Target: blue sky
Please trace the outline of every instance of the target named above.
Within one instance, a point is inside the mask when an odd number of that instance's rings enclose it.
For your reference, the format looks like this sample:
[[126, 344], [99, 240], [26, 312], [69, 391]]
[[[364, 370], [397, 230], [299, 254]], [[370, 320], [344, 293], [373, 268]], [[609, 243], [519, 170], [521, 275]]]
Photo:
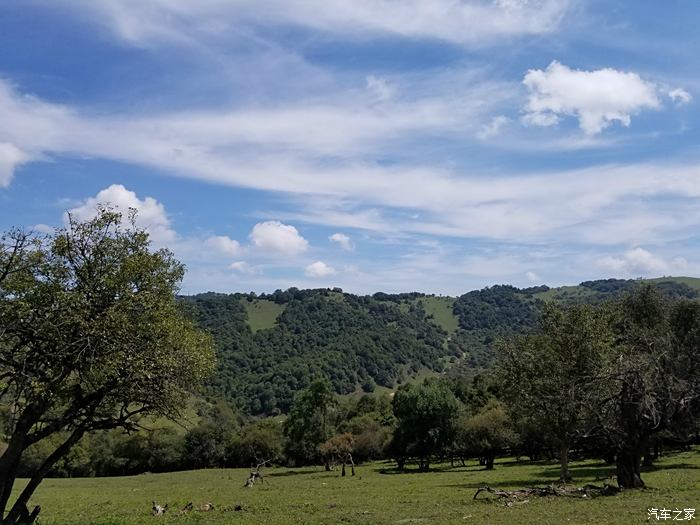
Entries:
[[98, 202], [139, 209], [140, 225], [150, 230], [155, 247], [168, 246], [189, 267], [182, 291], [271, 291], [278, 288], [339, 286], [351, 292], [402, 291], [454, 294], [502, 282], [519, 286], [571, 284], [594, 278], [700, 274], [700, 151], [698, 147], [700, 4], [692, 0], [647, 1], [523, 0], [4, 0], [0, 5], [0, 229], [22, 226], [45, 232], [62, 225], [67, 211], [83, 219], [92, 215]]

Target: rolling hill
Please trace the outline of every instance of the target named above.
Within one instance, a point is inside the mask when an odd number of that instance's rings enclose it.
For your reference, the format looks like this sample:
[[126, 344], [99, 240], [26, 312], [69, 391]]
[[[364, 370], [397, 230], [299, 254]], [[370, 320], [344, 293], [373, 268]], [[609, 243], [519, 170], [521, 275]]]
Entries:
[[[210, 395], [226, 398], [249, 414], [275, 414], [289, 409], [295, 393], [320, 376], [328, 377], [339, 394], [373, 390], [378, 387], [390, 389], [419, 375], [442, 372], [473, 376], [493, 365], [493, 344], [499, 337], [507, 337], [534, 327], [545, 302], [564, 304], [605, 301], [631, 291], [645, 281], [608, 279], [555, 288], [544, 286], [521, 289], [506, 285], [498, 285], [452, 297], [408, 293], [396, 294], [377, 293], [371, 296], [357, 296], [338, 289], [299, 290], [294, 288], [263, 295], [206, 293], [181, 298], [201, 327], [211, 332], [217, 345], [218, 367], [207, 388]], [[700, 298], [700, 279], [689, 277], [664, 277], [648, 280], [670, 298]]]

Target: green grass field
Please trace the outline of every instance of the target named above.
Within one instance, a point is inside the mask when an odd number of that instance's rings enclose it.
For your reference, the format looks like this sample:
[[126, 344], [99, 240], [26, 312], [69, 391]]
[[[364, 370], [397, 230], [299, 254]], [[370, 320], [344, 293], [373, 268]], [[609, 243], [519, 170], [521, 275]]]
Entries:
[[[267, 469], [265, 482], [250, 489], [242, 488], [248, 472], [243, 469], [210, 470], [116, 478], [50, 479], [41, 484], [31, 504], [42, 505], [41, 523], [45, 525], [92, 524], [200, 523], [311, 524], [349, 523], [360, 524], [458, 523], [489, 524], [553, 524], [604, 523], [636, 524], [647, 522], [647, 508], [700, 508], [700, 450], [665, 456], [657, 465], [642, 475], [650, 488], [597, 499], [535, 498], [526, 503], [508, 507], [492, 499], [473, 501], [477, 487], [487, 484], [495, 488], [515, 488], [548, 484], [557, 479], [557, 464], [541, 462], [533, 463], [501, 460], [493, 471], [486, 471], [472, 462], [466, 467], [439, 466], [429, 473], [396, 473], [391, 463], [376, 463], [358, 466], [356, 477], [340, 477], [338, 472], [324, 472], [321, 468]], [[612, 468], [599, 462], [588, 461], [573, 463], [572, 472], [578, 485], [589, 483], [600, 484], [613, 474]], [[215, 511], [178, 514], [177, 510], [190, 501], [197, 505], [210, 502], [216, 506]], [[170, 505], [171, 512], [156, 519], [150, 515], [151, 500]]]

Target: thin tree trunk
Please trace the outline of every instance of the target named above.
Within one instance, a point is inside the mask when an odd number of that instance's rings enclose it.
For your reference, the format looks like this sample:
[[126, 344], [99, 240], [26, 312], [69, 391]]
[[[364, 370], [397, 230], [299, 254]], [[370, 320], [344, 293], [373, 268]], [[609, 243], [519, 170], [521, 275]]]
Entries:
[[48, 457], [41, 466], [34, 474], [17, 499], [7, 517], [2, 523], [11, 524], [20, 523], [23, 514], [27, 513], [27, 504], [38, 486], [58, 460], [65, 456], [76, 443], [81, 439], [85, 432], [83, 428], [78, 428], [57, 448]]
[[569, 447], [568, 443], [563, 443], [560, 448], [560, 476], [559, 481], [563, 483], [569, 483], [572, 479], [569, 472], [569, 467], [568, 465], [569, 461], [568, 457], [569, 453]]

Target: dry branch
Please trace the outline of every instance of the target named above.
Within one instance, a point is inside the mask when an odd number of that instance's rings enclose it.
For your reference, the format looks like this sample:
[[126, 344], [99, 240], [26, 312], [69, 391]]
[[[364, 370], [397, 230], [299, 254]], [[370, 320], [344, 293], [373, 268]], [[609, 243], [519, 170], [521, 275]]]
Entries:
[[509, 490], [495, 489], [488, 486], [480, 487], [476, 492], [473, 499], [477, 499], [480, 493], [486, 492], [507, 500], [511, 503], [520, 502], [530, 497], [543, 497], [552, 496], [588, 498], [592, 498], [602, 496], [610, 496], [619, 493], [620, 489], [615, 486], [607, 484], [599, 486], [589, 484], [582, 487], [574, 487], [550, 485], [545, 487], [531, 487], [514, 490]]

